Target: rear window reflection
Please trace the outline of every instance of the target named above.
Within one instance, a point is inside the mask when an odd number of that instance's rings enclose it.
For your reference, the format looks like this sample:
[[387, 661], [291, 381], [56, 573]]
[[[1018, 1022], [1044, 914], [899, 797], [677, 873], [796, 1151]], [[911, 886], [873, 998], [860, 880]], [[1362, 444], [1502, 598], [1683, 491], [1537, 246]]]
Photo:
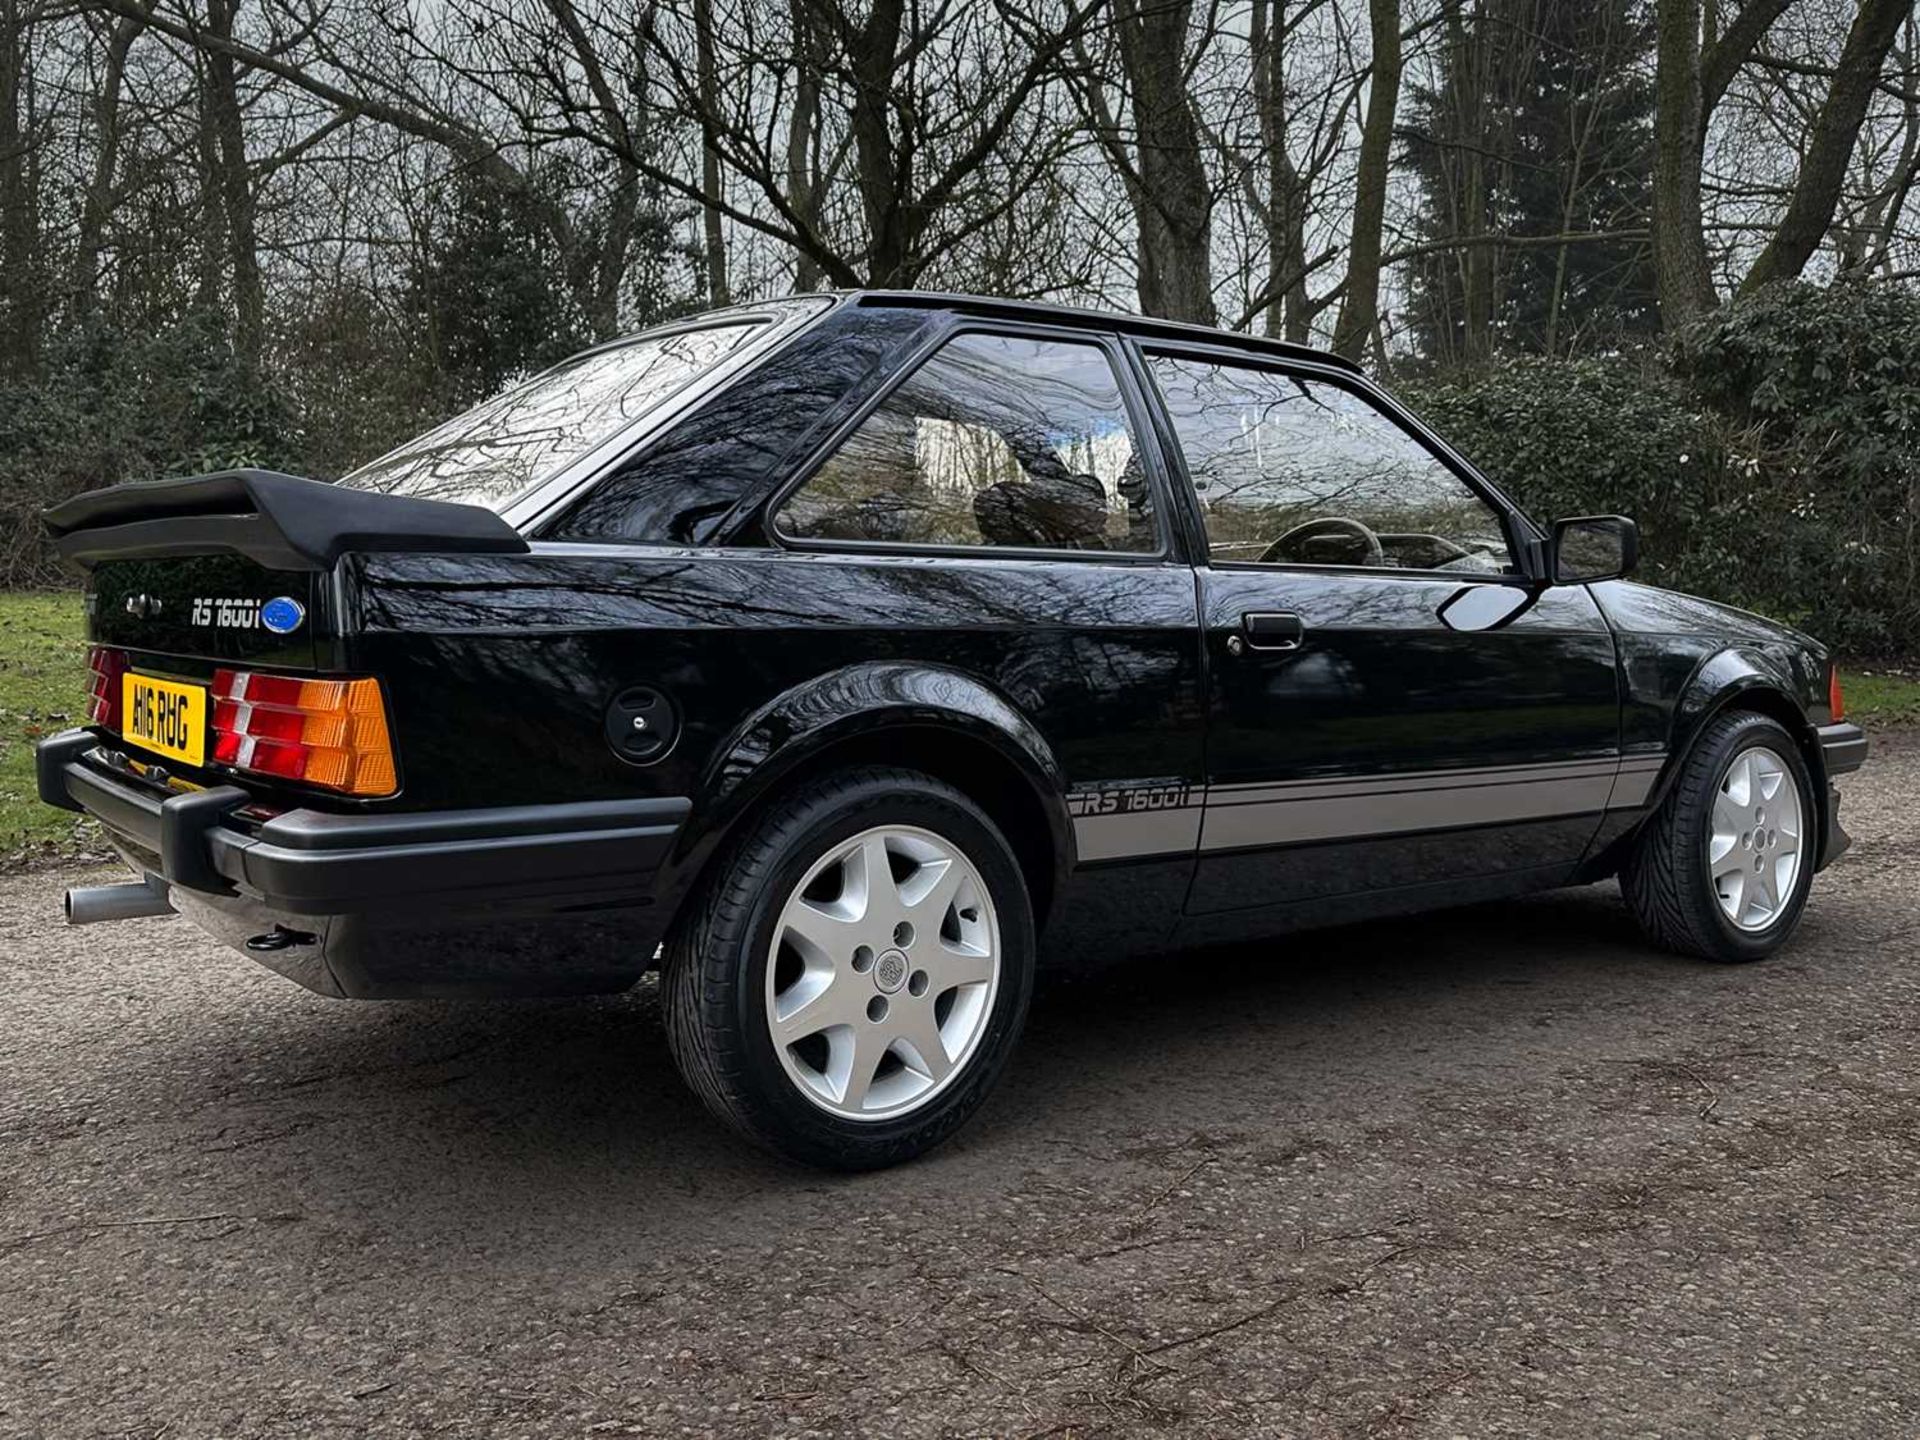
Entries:
[[536, 483], [551, 476], [689, 384], [743, 344], [761, 326], [756, 322], [741, 322], [642, 338], [582, 355], [488, 401], [344, 477], [343, 486], [420, 498], [471, 503], [498, 509]]

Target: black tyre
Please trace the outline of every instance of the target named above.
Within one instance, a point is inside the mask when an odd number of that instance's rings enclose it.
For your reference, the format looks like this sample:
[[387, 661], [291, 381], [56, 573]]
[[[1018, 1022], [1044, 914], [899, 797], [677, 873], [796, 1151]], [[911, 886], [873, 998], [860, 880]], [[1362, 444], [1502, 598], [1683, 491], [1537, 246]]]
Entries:
[[1656, 943], [1683, 954], [1729, 962], [1753, 961], [1771, 955], [1792, 935], [1800, 920], [1812, 880], [1820, 824], [1809, 774], [1794, 739], [1775, 720], [1750, 712], [1732, 712], [1711, 720], [1686, 757], [1673, 786], [1637, 840], [1620, 874], [1623, 892], [1642, 929]]
[[864, 767], [829, 774], [780, 797], [732, 844], [668, 943], [661, 980], [667, 1039], [683, 1077], [712, 1111], [751, 1140], [800, 1162], [844, 1171], [877, 1168], [911, 1159], [947, 1138], [974, 1113], [1002, 1074], [1027, 1013], [1034, 973], [1034, 928], [1028, 892], [1013, 853], [992, 821], [961, 792], [926, 775], [903, 769]]

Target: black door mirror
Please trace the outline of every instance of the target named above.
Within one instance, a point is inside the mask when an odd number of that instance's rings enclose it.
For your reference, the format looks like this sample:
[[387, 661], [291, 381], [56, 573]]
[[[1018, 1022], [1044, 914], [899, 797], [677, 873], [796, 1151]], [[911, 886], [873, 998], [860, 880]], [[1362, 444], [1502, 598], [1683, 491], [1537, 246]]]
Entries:
[[1551, 572], [1554, 583], [1579, 584], [1619, 578], [1631, 572], [1637, 564], [1639, 547], [1637, 526], [1633, 520], [1620, 516], [1592, 516], [1564, 519], [1555, 523], [1551, 553]]

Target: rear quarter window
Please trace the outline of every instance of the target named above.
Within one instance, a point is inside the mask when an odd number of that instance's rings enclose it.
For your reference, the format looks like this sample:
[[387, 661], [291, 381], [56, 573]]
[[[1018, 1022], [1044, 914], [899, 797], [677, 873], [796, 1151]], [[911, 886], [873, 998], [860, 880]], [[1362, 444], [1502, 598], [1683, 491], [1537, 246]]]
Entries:
[[762, 503], [822, 435], [886, 377], [892, 358], [906, 350], [938, 318], [925, 311], [846, 305], [779, 346], [618, 467], [540, 532], [545, 539], [687, 545], [717, 544], [748, 507]]
[[1125, 402], [1105, 348], [1091, 341], [967, 332], [953, 338], [895, 389], [782, 507], [774, 525], [789, 540], [880, 545], [1152, 553], [1159, 548], [1152, 499]]

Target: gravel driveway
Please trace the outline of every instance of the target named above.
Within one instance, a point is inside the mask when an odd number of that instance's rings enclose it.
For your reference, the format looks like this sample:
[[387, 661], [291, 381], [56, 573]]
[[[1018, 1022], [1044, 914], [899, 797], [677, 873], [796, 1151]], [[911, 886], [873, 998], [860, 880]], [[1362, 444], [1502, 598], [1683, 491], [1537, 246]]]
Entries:
[[1280, 947], [1181, 957], [1043, 989], [1008, 1082], [960, 1141], [903, 1171], [843, 1180], [788, 1169], [731, 1140], [682, 1092], [663, 1050], [653, 987], [597, 1003], [378, 1005], [318, 1000], [168, 919], [65, 930], [57, 898], [76, 873], [0, 877], [0, 1433], [46, 1435], [1102, 1434], [1910, 1436], [1920, 1432], [1920, 1034], [1917, 1022], [1919, 739], [1888, 735], [1848, 793], [1855, 850], [1821, 879], [1799, 940], [1772, 963], [1727, 969], [1646, 953], [1611, 887], [1302, 937]]

